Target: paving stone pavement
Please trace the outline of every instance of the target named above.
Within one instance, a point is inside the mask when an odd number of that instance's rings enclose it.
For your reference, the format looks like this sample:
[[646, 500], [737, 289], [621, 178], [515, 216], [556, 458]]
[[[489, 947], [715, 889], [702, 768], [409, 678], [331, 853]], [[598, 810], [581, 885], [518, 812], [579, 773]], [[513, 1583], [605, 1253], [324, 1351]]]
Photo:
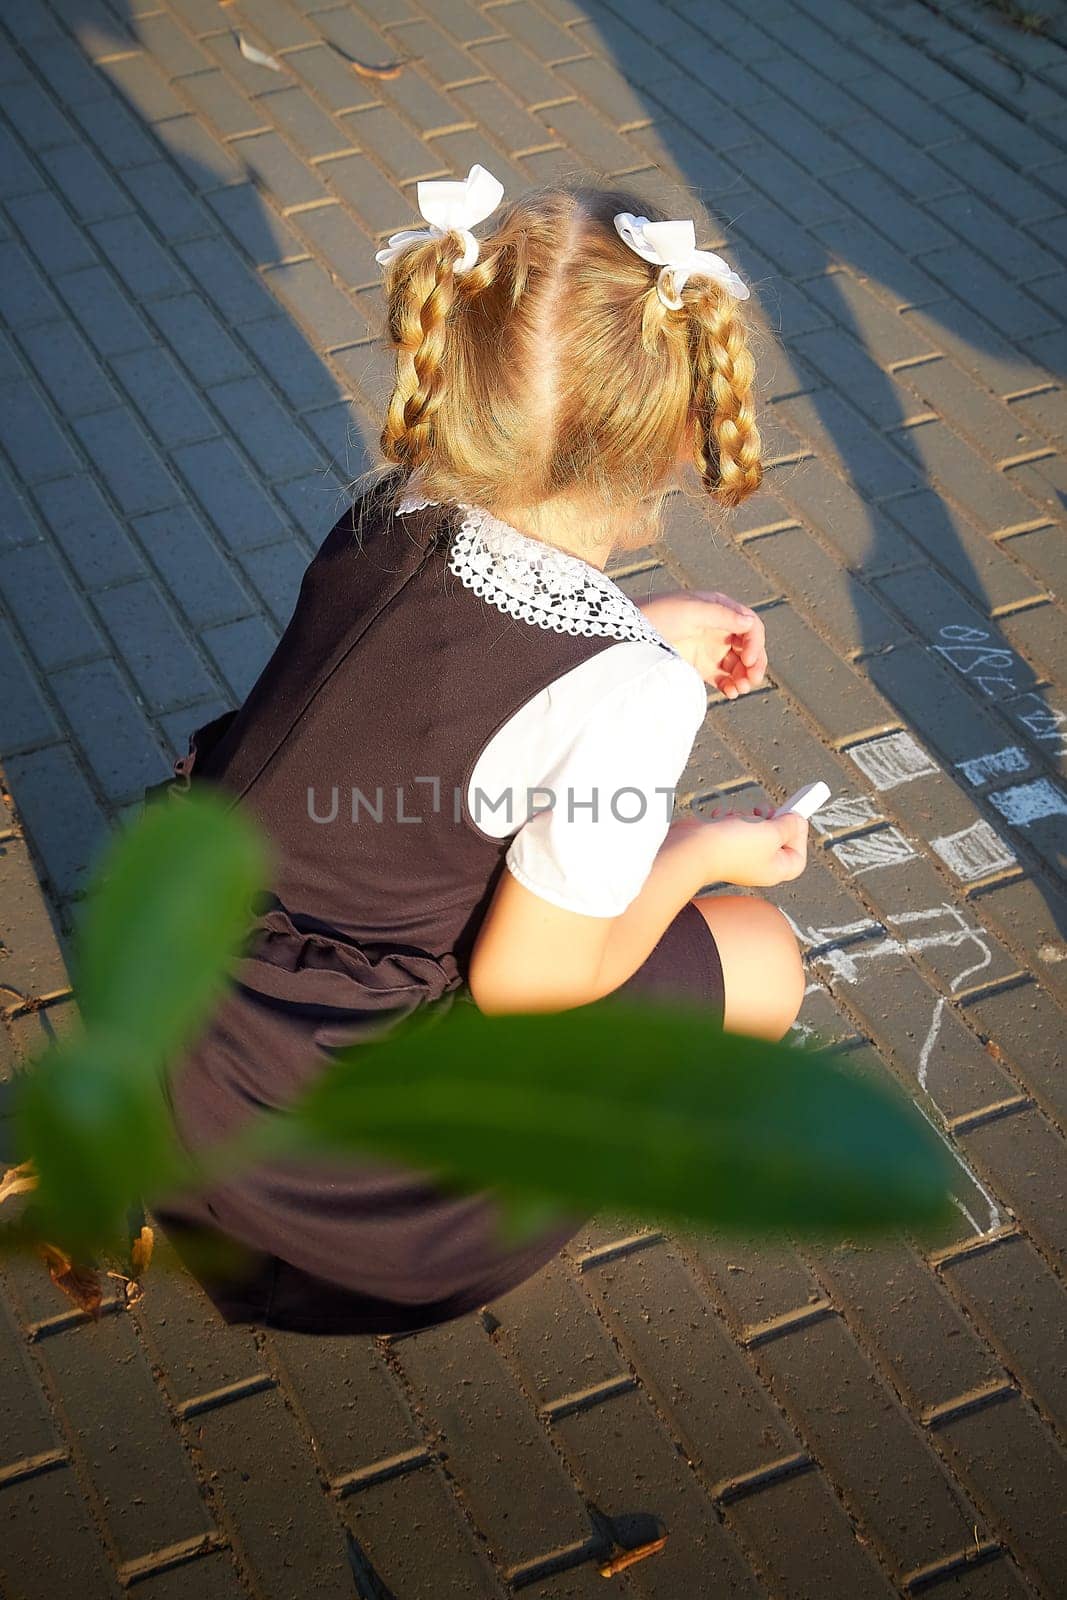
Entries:
[[[10, 798], [0, 817], [0, 1090], [73, 1011], [66, 965], [72, 912], [101, 839], [184, 749], [187, 731], [243, 697], [288, 617], [302, 570], [372, 449], [386, 374], [375, 242], [415, 217], [414, 182], [486, 163], [513, 193], [567, 170], [656, 175], [674, 215], [689, 214], [678, 184], [702, 193], [758, 303], [765, 485], [716, 535], [679, 504], [664, 545], [611, 568], [635, 598], [680, 582], [724, 588], [763, 610], [774, 681], [735, 705], [714, 696], [679, 798], [699, 810], [720, 793], [777, 798], [817, 774], [833, 785], [807, 875], [778, 895], [804, 942], [811, 980], [801, 1026], [907, 1085], [958, 1156], [958, 1225], [937, 1248], [754, 1249], [597, 1221], [542, 1274], [475, 1318], [399, 1340], [306, 1339], [222, 1327], [182, 1272], [150, 1273], [143, 1302], [88, 1326], [39, 1272], [9, 1261], [1, 1269], [0, 1591], [6, 1600], [117, 1595], [415, 1600], [456, 1596], [840, 1597], [933, 1594], [978, 1600], [1064, 1595], [1067, 1411], [1063, 1346], [1067, 1097], [1061, 1009], [1067, 985], [1063, 467], [1067, 198], [1067, 8], [1050, 0], [1043, 34], [1024, 33], [979, 0], [770, 0], [749, 10], [717, 0], [107, 0], [0, 0], [0, 746]], [[607, 1581], [598, 1562], [664, 1529], [665, 1550]], [[399, 58], [410, 63], [392, 80], [353, 70]], [[241, 55], [237, 35], [277, 60], [277, 72]]]

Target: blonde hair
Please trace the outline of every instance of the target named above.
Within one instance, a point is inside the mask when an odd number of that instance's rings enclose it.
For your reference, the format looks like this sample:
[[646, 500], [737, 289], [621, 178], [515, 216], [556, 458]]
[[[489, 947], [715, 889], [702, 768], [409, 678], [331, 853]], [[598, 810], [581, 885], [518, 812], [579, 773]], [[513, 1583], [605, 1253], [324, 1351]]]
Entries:
[[622, 210], [665, 221], [664, 212], [636, 193], [573, 180], [534, 191], [509, 205], [469, 272], [454, 274], [464, 244], [455, 232], [406, 249], [387, 267], [388, 328], [396, 354], [396, 378], [379, 441], [385, 462], [402, 469], [401, 483], [417, 472], [420, 491], [430, 499], [482, 505], [491, 511], [505, 505], [537, 505], [561, 495], [591, 500], [629, 515], [646, 503], [635, 541], [657, 524], [680, 456], [691, 458], [705, 493], [722, 507], [735, 508], [760, 487], [762, 469], [752, 393], [755, 371], [748, 324], [738, 302], [711, 279], [689, 279], [678, 311], [667, 308], [657, 294], [657, 268], [641, 259], [617, 236], [612, 217]]

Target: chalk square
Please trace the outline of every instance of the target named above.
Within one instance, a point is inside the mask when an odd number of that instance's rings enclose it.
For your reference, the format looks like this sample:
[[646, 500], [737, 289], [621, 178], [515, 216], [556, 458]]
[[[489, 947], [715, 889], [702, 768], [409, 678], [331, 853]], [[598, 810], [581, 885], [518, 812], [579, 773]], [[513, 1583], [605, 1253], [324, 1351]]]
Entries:
[[953, 872], [964, 882], [970, 882], [1008, 868], [1016, 863], [1016, 856], [987, 822], [980, 821], [957, 833], [931, 840], [932, 848]]
[[832, 845], [832, 850], [844, 867], [857, 875], [864, 872], [900, 863], [913, 858], [917, 853], [911, 844], [896, 828], [888, 827]]
[[1050, 780], [1044, 778], [989, 794], [988, 799], [1011, 825], [1025, 826], [1046, 817], [1058, 815], [1067, 815], [1067, 799]]
[[881, 737], [852, 747], [846, 752], [865, 775], [874, 789], [883, 791], [928, 774], [936, 774], [940, 769], [909, 733], [902, 732]]
[[956, 763], [957, 768], [963, 771], [969, 782], [976, 787], [996, 776], [1024, 772], [1030, 767], [1030, 759], [1020, 747], [1007, 747], [1001, 750]]

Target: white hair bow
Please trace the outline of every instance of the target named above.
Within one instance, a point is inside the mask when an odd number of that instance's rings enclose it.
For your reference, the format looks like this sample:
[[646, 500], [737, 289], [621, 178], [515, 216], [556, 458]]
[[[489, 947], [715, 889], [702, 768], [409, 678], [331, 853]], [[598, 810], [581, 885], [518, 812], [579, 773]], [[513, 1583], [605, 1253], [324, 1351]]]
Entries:
[[464, 255], [454, 264], [456, 275], [470, 270], [479, 258], [479, 242], [470, 230], [476, 224], [484, 220], [497, 208], [503, 196], [503, 185], [481, 165], [474, 164], [465, 181], [422, 181], [417, 184], [418, 210], [430, 225], [428, 229], [403, 231], [390, 236], [387, 247], [377, 251], [375, 259], [383, 267], [409, 246], [454, 232], [460, 233], [465, 243]]
[[[651, 222], [648, 218], [620, 212], [614, 218], [615, 228], [625, 243], [645, 260], [662, 268], [657, 277], [657, 291], [661, 302], [671, 310], [682, 307], [681, 291], [690, 277], [709, 276], [719, 282], [728, 293], [739, 299], [749, 298], [750, 290], [722, 257], [714, 253], [697, 249], [695, 227], [692, 219]], [[674, 294], [666, 292], [668, 278]]]

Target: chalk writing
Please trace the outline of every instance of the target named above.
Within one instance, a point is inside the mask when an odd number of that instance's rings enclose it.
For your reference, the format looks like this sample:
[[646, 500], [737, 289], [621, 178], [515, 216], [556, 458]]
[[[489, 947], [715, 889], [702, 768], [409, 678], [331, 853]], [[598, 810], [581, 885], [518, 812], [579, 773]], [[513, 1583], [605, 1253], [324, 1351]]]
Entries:
[[1030, 765], [1030, 760], [1019, 746], [1007, 748], [955, 764], [962, 770], [970, 783], [977, 787], [990, 778], [1001, 775], [1026, 771]]
[[988, 698], [1000, 702], [1005, 713], [1021, 724], [1035, 740], [1051, 744], [1058, 753], [1067, 753], [1067, 714], [1052, 706], [1031, 687], [1035, 681], [1032, 669], [1017, 653], [998, 643], [989, 631], [959, 624], [948, 624], [939, 629], [940, 642], [929, 646]]
[[971, 882], [1014, 865], [1017, 858], [991, 826], [986, 821], [980, 821], [957, 833], [933, 839], [930, 845], [951, 870], [964, 882]]
[[862, 743], [850, 748], [847, 753], [860, 768], [876, 791], [883, 791], [938, 771], [938, 767], [909, 733], [900, 732]]

